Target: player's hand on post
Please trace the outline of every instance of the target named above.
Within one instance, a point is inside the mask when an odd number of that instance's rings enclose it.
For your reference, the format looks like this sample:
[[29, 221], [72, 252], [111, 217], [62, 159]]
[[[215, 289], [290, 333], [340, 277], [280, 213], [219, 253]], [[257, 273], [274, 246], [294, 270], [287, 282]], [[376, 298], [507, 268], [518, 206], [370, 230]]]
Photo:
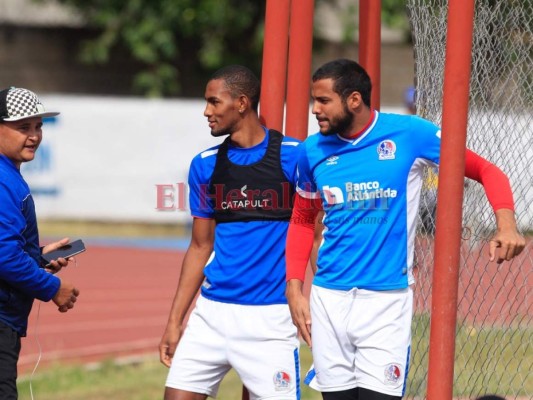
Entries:
[[297, 279], [292, 279], [287, 282], [286, 294], [293, 322], [297, 328], [299, 333], [307, 344], [312, 348], [311, 335], [311, 319], [309, 302], [302, 292], [303, 282]]
[[[45, 268], [45, 270], [53, 274], [57, 273], [64, 267], [66, 267], [71, 259], [59, 258], [49, 263]], [[55, 250], [68, 244], [70, 240], [69, 238], [64, 238], [56, 242], [51, 243], [43, 247], [42, 254], [46, 254]]]
[[161, 340], [159, 345], [160, 359], [161, 363], [168, 367], [170, 367], [178, 343], [180, 339], [183, 332], [180, 326], [168, 326]]
[[496, 260], [497, 263], [501, 263], [504, 261], [509, 261], [521, 253], [525, 247], [525, 238], [517, 231], [516, 222], [513, 211], [509, 209], [500, 209], [496, 211], [497, 231], [495, 235], [491, 239], [489, 243], [489, 251], [490, 261]]
[[60, 287], [58, 291], [52, 300], [57, 305], [60, 312], [66, 312], [74, 307], [74, 303], [75, 303], [80, 292], [73, 284], [66, 282], [61, 281]]

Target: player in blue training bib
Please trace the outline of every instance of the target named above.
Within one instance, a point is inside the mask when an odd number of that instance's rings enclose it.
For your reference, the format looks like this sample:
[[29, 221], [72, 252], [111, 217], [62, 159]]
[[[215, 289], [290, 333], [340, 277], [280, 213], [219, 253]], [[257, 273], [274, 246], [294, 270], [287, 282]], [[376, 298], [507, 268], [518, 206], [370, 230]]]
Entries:
[[[190, 202], [193, 223], [191, 243], [184, 258], [180, 280], [166, 329], [160, 344], [161, 361], [170, 368], [166, 383], [165, 400], [215, 397], [223, 377], [233, 367], [239, 375], [252, 399], [299, 400], [299, 342], [285, 296], [285, 244], [295, 191], [297, 154], [299, 142], [262, 126], [257, 113], [259, 97], [259, 81], [250, 70], [241, 66], [230, 66], [217, 71], [207, 84], [205, 95], [207, 103], [205, 112], [213, 136], [227, 136], [223, 143], [200, 153], [192, 161], [189, 174]], [[184, 331], [182, 326], [188, 310], [200, 286], [201, 292]]]
[[[370, 108], [371, 82], [365, 70], [353, 61], [342, 59], [322, 65], [312, 77], [313, 112], [319, 122], [320, 132], [308, 138], [300, 147], [297, 192], [287, 239], [287, 296], [294, 322], [304, 339], [312, 348], [314, 364], [306, 378], [306, 383], [322, 392], [323, 400], [386, 400], [399, 399], [403, 396], [409, 367], [413, 294], [410, 286], [413, 282], [412, 269], [417, 215], [424, 168], [438, 166], [440, 150], [440, 129], [429, 121], [413, 116], [380, 113]], [[466, 151], [466, 176], [482, 182], [496, 215], [498, 230], [490, 245], [491, 259], [510, 260], [524, 249], [525, 242], [516, 229], [512, 195], [507, 177], [496, 167], [472, 152]], [[324, 211], [323, 239], [318, 253], [317, 268], [308, 303], [302, 293], [303, 281], [313, 242], [314, 225], [319, 209]]]
[[214, 254], [204, 270], [205, 280], [202, 286], [202, 295], [212, 300], [235, 304], [254, 305], [286, 304], [285, 289], [285, 267], [284, 246], [293, 200], [297, 158], [296, 154], [298, 142], [275, 131], [264, 129], [264, 138], [260, 143], [250, 148], [239, 148], [226, 141], [221, 145], [202, 152], [193, 159], [189, 173], [190, 201], [192, 215], [197, 218], [208, 218], [217, 221], [214, 244]]

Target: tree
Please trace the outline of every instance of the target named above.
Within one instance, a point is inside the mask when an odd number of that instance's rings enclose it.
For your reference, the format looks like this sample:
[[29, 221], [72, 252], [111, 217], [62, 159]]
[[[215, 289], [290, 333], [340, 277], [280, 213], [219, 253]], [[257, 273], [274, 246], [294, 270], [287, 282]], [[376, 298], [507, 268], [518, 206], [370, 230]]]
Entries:
[[[224, 65], [237, 63], [246, 65], [258, 73], [261, 68], [266, 0], [33, 0], [40, 2], [55, 1], [70, 7], [83, 16], [88, 26], [96, 31], [95, 39], [84, 42], [79, 55], [84, 62], [106, 64], [117, 48], [126, 49], [134, 61], [142, 66], [141, 71], [134, 78], [134, 91], [152, 97], [179, 95], [186, 93], [197, 93], [197, 87], [202, 87], [207, 76], [216, 69]], [[382, 0], [382, 15], [384, 23], [408, 30], [404, 0]], [[353, 17], [343, 22], [348, 36], [352, 38], [357, 25], [356, 8], [357, 0], [353, 0]], [[339, 6], [338, 0], [315, 0], [315, 6], [323, 2], [334, 8]]]
[[146, 67], [134, 78], [134, 90], [149, 96], [164, 96], [181, 94], [194, 83], [194, 78], [218, 68], [226, 64], [241, 63], [259, 72], [261, 63], [262, 40], [264, 25], [265, 0], [57, 0], [58, 2], [73, 8], [84, 17], [89, 27], [97, 29], [96, 39], [85, 42], [80, 52], [81, 59], [89, 63], [106, 63], [117, 46], [124, 46], [134, 59]]

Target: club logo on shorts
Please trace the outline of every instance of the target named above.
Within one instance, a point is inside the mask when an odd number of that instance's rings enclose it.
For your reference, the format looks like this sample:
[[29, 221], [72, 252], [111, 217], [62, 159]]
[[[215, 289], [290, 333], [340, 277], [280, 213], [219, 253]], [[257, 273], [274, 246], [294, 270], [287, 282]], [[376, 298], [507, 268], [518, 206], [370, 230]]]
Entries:
[[377, 151], [379, 156], [379, 160], [390, 160], [395, 159], [396, 145], [394, 141], [390, 140], [385, 140], [381, 142], [380, 142], [377, 148]]
[[385, 378], [385, 384], [397, 384], [401, 377], [401, 371], [400, 367], [396, 364], [391, 364], [387, 365], [384, 372]]
[[290, 388], [291, 382], [291, 378], [290, 376], [287, 372], [283, 371], [279, 371], [274, 374], [274, 379], [273, 377], [275, 389], [277, 391], [287, 390]]

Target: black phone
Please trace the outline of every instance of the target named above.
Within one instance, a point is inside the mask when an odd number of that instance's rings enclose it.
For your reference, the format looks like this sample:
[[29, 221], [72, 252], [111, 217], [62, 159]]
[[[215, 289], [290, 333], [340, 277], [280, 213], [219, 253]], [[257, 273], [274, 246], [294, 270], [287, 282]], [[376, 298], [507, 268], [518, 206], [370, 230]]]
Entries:
[[82, 240], [78, 239], [67, 244], [53, 251], [40, 255], [43, 261], [43, 265], [46, 266], [50, 264], [53, 260], [57, 260], [59, 258], [63, 258], [68, 259], [66, 258], [72, 257], [86, 250], [85, 246]]

